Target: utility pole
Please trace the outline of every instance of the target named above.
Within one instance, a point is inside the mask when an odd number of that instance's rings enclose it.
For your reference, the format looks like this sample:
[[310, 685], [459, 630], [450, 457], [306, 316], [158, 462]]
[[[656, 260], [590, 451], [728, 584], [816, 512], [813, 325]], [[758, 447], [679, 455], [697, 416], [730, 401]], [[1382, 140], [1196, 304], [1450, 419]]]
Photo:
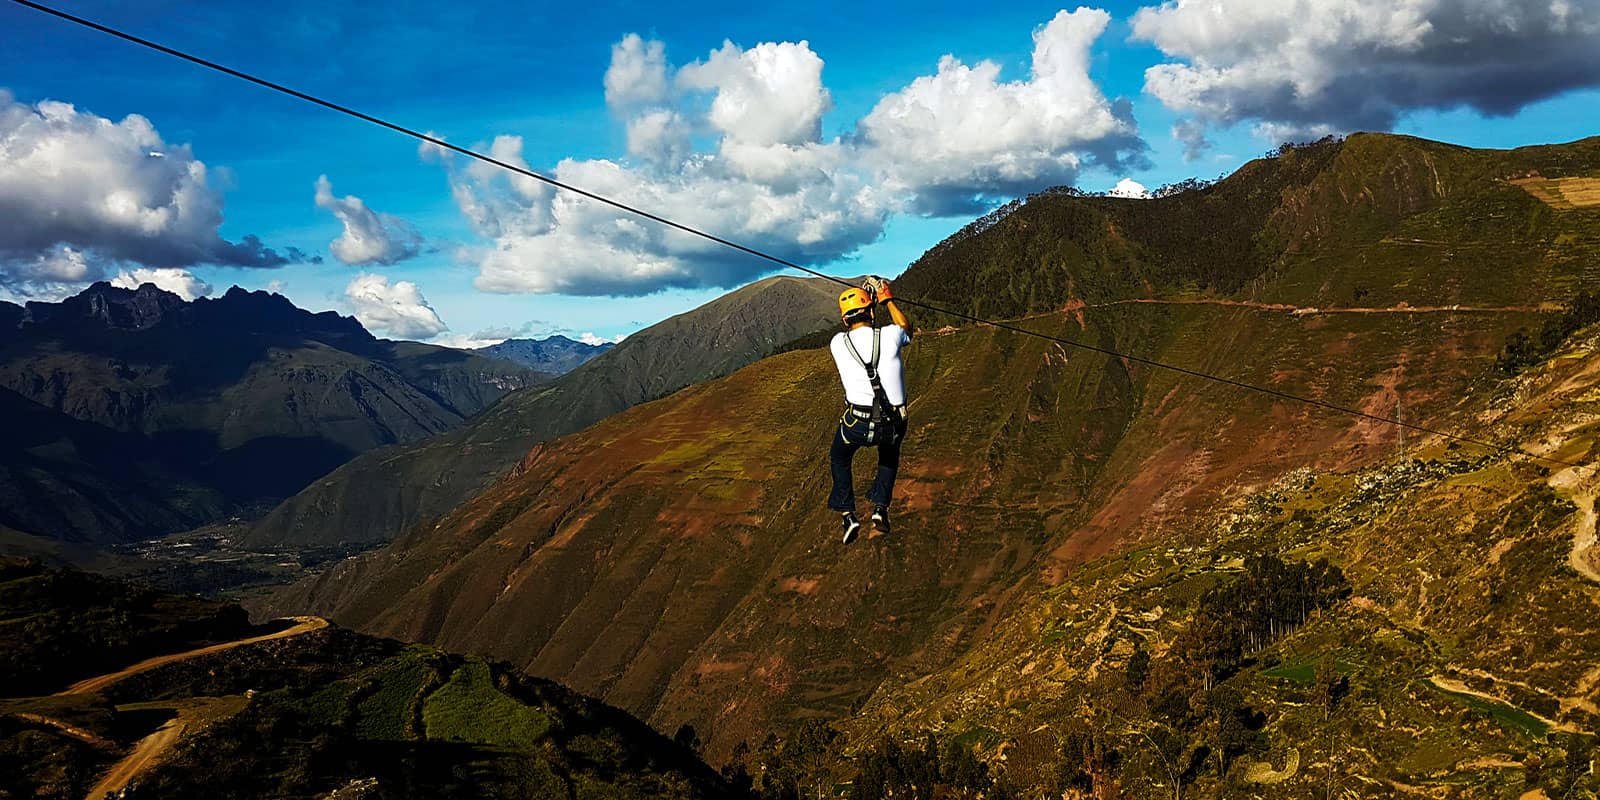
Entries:
[[1399, 449], [1401, 457], [1405, 457], [1406, 448], [1405, 441], [1406, 429], [1403, 416], [1403, 402], [1397, 390], [1396, 413], [1396, 420], [1399, 424]]

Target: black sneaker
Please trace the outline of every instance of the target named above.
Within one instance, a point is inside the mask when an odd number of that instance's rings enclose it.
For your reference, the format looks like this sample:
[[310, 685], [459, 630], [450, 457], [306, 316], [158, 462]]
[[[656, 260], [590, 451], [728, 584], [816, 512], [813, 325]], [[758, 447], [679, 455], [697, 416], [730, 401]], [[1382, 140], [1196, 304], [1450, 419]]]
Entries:
[[853, 512], [843, 512], [841, 515], [843, 526], [843, 536], [842, 540], [843, 544], [847, 545], [851, 543], [858, 537], [861, 525]]
[[888, 534], [892, 531], [887, 508], [884, 506], [874, 506], [873, 512], [870, 518], [875, 530], [884, 534]]

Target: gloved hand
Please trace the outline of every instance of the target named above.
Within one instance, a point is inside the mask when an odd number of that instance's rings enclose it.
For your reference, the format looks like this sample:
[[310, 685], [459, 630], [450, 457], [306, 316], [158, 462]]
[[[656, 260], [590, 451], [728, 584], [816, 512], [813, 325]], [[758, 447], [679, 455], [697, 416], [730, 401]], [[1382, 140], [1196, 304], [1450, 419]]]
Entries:
[[861, 288], [867, 292], [870, 296], [875, 296], [883, 289], [884, 285], [883, 279], [877, 276], [868, 276], [864, 280]]
[[893, 299], [889, 281], [882, 278], [876, 278], [878, 285], [875, 295], [875, 301], [879, 303], [887, 302]]

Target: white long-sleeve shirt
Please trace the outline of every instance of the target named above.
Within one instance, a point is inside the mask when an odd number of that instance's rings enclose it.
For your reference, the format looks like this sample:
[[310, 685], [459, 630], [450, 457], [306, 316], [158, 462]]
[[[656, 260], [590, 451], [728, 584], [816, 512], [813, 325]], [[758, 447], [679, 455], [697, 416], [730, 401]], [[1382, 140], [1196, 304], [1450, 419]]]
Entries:
[[[837, 333], [831, 342], [830, 349], [840, 375], [847, 401], [853, 405], [870, 406], [874, 400], [873, 391], [865, 367], [854, 358], [845, 342], [845, 336], [849, 336], [862, 360], [870, 362], [872, 357], [873, 329], [869, 326], [862, 326], [849, 331]], [[902, 362], [900, 356], [901, 349], [911, 341], [910, 334], [898, 325], [888, 324], [880, 328], [879, 358], [877, 371], [887, 399], [894, 407], [906, 404]]]

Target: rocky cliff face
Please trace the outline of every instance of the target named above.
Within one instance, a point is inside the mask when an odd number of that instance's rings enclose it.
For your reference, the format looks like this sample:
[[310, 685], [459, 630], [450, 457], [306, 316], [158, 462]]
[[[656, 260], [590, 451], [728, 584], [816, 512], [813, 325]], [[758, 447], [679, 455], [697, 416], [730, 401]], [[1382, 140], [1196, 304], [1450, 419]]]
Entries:
[[21, 322], [23, 326], [66, 328], [85, 325], [119, 330], [140, 330], [159, 323], [169, 310], [186, 305], [182, 299], [151, 284], [145, 284], [136, 290], [119, 289], [101, 281], [77, 295], [58, 303], [28, 302]]

